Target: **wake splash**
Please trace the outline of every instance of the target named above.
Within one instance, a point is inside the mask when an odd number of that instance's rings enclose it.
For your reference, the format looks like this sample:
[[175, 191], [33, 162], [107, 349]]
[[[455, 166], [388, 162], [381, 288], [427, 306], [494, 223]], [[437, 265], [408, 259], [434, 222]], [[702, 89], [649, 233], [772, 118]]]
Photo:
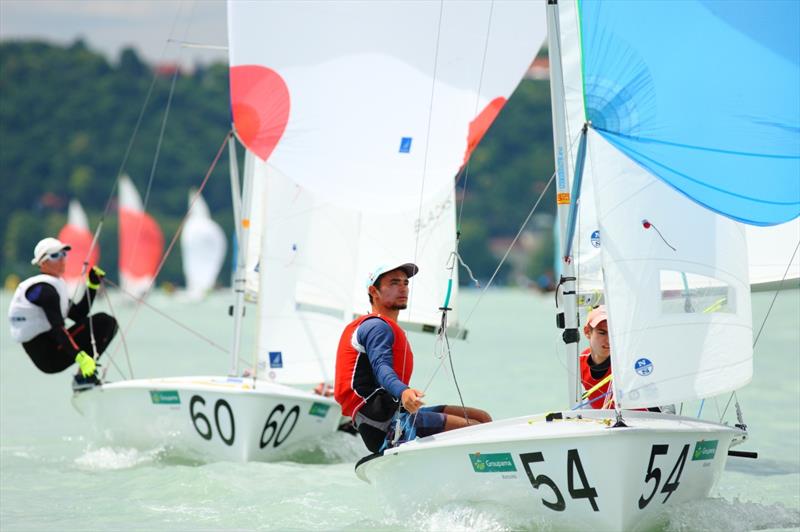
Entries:
[[744, 501], [736, 498], [732, 500], [720, 499], [707, 499], [683, 504], [674, 508], [667, 513], [668, 522], [665, 528], [666, 532], [684, 532], [704, 530], [724, 530], [732, 532], [745, 532], [754, 530], [775, 529], [794, 529], [800, 527], [800, 510], [786, 507], [780, 503], [766, 504]]
[[101, 447], [96, 449], [89, 449], [73, 461], [79, 468], [94, 471], [121, 470], [134, 468], [138, 466], [151, 464], [159, 461], [165, 450], [160, 448], [144, 451], [132, 448]]

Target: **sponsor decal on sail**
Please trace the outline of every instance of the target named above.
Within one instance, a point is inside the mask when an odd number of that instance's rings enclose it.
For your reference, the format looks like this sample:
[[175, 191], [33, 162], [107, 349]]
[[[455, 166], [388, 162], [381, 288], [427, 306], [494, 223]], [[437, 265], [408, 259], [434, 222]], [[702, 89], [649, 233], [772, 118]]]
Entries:
[[641, 376], [649, 376], [653, 371], [653, 364], [649, 359], [645, 358], [641, 358], [635, 361], [634, 368], [637, 374]]

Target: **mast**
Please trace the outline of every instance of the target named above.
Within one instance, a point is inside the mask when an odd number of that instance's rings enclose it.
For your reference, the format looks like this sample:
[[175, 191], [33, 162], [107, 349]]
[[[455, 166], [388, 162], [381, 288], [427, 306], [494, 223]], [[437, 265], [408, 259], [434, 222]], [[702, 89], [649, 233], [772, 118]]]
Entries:
[[246, 173], [244, 187], [240, 197], [239, 176], [235, 144], [235, 140], [232, 136], [229, 142], [230, 170], [233, 204], [237, 239], [239, 243], [237, 259], [233, 282], [234, 302], [232, 309], [234, 320], [234, 327], [231, 351], [231, 362], [229, 375], [238, 376], [238, 356], [240, 347], [241, 333], [244, 305], [246, 265], [248, 238], [250, 224], [249, 220], [251, 203], [252, 177], [251, 173]]
[[557, 211], [560, 233], [562, 255], [561, 259], [562, 272], [558, 284], [561, 290], [560, 311], [557, 315], [557, 326], [564, 330], [562, 338], [567, 346], [567, 380], [568, 400], [570, 406], [576, 403], [580, 394], [580, 385], [578, 367], [578, 355], [579, 343], [575, 265], [567, 251], [571, 249], [568, 232], [568, 222], [573, 204], [570, 192], [570, 181], [567, 152], [569, 148], [566, 124], [566, 116], [564, 100], [564, 86], [560, 46], [560, 25], [558, 0], [548, 0], [547, 9], [548, 49], [550, 68], [550, 78], [557, 193]]

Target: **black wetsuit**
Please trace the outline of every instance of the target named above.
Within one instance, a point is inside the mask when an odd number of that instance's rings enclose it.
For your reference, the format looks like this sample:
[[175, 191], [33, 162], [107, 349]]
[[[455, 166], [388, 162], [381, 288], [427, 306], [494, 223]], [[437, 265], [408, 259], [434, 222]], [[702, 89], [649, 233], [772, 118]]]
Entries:
[[68, 312], [68, 317], [76, 323], [67, 330], [61, 314], [58, 290], [48, 283], [37, 283], [28, 288], [25, 294], [27, 300], [42, 308], [51, 326], [51, 329], [22, 344], [24, 348], [37, 368], [46, 373], [56, 373], [64, 370], [74, 363], [78, 352], [83, 351], [90, 355], [93, 353], [90, 331], [90, 320], [95, 339], [98, 357], [102, 354], [117, 332], [117, 321], [109, 314], [99, 313], [89, 316], [89, 311], [96, 292], [95, 289], [87, 288], [86, 293], [79, 303], [71, 303]]

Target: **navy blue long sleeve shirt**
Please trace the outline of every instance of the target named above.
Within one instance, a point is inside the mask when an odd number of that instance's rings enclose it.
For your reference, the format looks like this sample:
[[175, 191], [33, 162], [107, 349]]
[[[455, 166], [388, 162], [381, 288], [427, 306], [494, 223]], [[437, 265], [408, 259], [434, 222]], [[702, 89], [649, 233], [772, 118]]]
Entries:
[[393, 357], [392, 346], [394, 342], [394, 335], [390, 326], [383, 320], [379, 318], [371, 318], [364, 321], [357, 329], [356, 337], [359, 344], [364, 347], [377, 382], [394, 397], [399, 399], [408, 386], [402, 382], [393, 367]]

